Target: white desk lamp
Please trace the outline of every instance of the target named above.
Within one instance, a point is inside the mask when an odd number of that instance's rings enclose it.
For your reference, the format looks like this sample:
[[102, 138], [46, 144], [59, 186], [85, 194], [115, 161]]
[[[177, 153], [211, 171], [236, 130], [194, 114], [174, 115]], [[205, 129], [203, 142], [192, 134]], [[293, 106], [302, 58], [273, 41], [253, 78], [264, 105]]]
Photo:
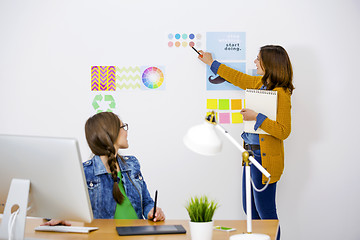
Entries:
[[263, 234], [256, 234], [252, 233], [252, 225], [251, 198], [251, 190], [250, 167], [249, 162], [253, 163], [270, 181], [270, 175], [251, 155], [249, 158], [249, 153], [223, 128], [218, 124], [216, 122], [215, 117], [215, 113], [213, 112], [205, 118], [206, 121], [202, 124], [193, 127], [189, 129], [183, 140], [185, 145], [191, 150], [197, 153], [204, 155], [214, 155], [222, 150], [222, 142], [215, 130], [215, 128], [227, 137], [242, 153], [243, 161], [245, 165], [246, 183], [246, 199], [247, 221], [247, 233], [232, 235], [229, 240], [270, 240], [270, 236]]

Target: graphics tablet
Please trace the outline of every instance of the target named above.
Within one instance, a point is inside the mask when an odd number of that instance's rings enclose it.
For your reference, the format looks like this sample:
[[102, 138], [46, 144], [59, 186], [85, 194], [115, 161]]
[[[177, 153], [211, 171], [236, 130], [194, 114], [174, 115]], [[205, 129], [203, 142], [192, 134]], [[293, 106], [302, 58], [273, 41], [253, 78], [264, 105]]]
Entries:
[[186, 231], [182, 225], [156, 225], [150, 226], [152, 225], [148, 225], [144, 226], [136, 226], [116, 227], [118, 234], [118, 235], [122, 236], [135, 235], [148, 235], [167, 234], [182, 234], [186, 233]]

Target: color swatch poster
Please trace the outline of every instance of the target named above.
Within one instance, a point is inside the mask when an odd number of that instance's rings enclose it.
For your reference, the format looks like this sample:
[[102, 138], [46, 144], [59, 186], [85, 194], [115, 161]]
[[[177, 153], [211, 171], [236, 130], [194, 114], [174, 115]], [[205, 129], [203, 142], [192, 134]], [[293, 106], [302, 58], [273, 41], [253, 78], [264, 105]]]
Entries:
[[144, 66], [140, 68], [142, 73], [141, 78], [141, 89], [144, 90], [165, 90], [164, 73], [161, 69], [165, 69], [163, 67]]
[[176, 32], [172, 33], [168, 33], [167, 38], [167, 44], [169, 48], [181, 48], [191, 47], [202, 48], [202, 41], [203, 37], [201, 33], [191, 32]]
[[216, 118], [218, 123], [223, 124], [234, 124], [243, 123], [243, 118], [241, 113], [240, 115], [240, 112], [243, 107], [243, 100], [241, 99], [207, 99], [206, 106], [207, 110], [211, 111], [212, 110], [216, 111]]
[[[224, 79], [222, 78], [218, 75], [213, 73], [209, 67], [207, 67], [206, 72], [206, 89], [209, 90], [242, 90], [242, 89], [228, 82]], [[232, 62], [221, 62], [226, 65], [228, 65], [227, 66], [242, 72], [246, 72], [246, 63], [244, 62], [238, 62], [240, 63]]]
[[91, 91], [115, 91], [122, 90], [120, 91], [129, 90], [165, 90], [165, 83], [164, 66], [132, 66], [128, 67], [108, 66], [91, 66]]

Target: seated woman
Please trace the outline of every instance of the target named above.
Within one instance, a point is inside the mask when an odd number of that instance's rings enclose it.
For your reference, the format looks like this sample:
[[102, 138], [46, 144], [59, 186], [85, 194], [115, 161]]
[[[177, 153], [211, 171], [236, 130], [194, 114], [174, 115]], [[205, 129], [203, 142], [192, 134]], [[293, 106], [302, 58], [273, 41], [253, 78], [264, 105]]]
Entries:
[[[165, 216], [161, 208], [156, 208], [155, 216], [153, 219], [153, 211], [154, 203], [148, 191], [147, 186], [140, 170], [140, 165], [135, 156], [122, 156], [118, 154], [118, 150], [128, 148], [127, 134], [128, 124], [122, 122], [116, 114], [109, 112], [103, 112], [94, 115], [88, 119], [85, 125], [85, 131], [87, 142], [93, 154], [93, 158], [83, 163], [84, 171], [88, 187], [89, 195], [92, 207], [94, 218], [117, 219], [147, 219], [155, 221], [161, 221], [165, 220]], [[43, 225], [55, 225], [60, 224], [69, 225], [68, 221], [51, 220]]]

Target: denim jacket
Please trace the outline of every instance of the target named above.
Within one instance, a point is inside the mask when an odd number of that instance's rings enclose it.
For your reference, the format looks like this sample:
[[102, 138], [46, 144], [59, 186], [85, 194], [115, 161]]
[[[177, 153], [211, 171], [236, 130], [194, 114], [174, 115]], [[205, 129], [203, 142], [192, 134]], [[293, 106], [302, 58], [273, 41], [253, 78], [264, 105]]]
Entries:
[[[94, 218], [113, 219], [117, 204], [112, 195], [113, 184], [113, 180], [107, 171], [99, 156], [95, 156], [90, 160], [84, 162], [83, 166], [88, 188], [89, 195], [93, 212]], [[148, 212], [153, 208], [154, 203], [148, 191], [147, 187], [140, 170], [140, 165], [136, 157], [132, 156], [122, 156], [126, 163], [122, 162], [119, 156], [117, 158], [119, 164], [122, 177], [122, 182], [124, 186], [125, 192], [131, 203], [139, 219], [147, 218]]]

